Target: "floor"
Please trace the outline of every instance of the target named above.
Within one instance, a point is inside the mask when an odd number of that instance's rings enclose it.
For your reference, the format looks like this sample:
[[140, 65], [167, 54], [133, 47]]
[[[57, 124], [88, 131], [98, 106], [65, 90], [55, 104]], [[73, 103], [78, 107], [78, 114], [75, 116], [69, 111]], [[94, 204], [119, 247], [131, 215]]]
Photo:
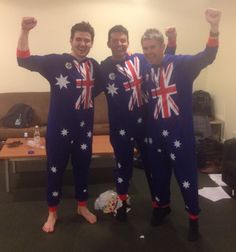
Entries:
[[[118, 252], [153, 252], [172, 251], [231, 252], [236, 252], [236, 199], [232, 198], [213, 202], [200, 196], [200, 204], [202, 209], [200, 223], [201, 239], [193, 243], [187, 241], [187, 216], [184, 210], [183, 202], [177, 186], [175, 180], [172, 181], [172, 212], [161, 227], [150, 227], [150, 221], [151, 211], [150, 198], [143, 170], [135, 168], [130, 190], [132, 208], [127, 223], [117, 223], [112, 215], [93, 210], [97, 214], [98, 223], [93, 225], [87, 223], [75, 213], [76, 206], [73, 197], [72, 175], [70, 169], [65, 173], [63, 197], [59, 210], [59, 220], [56, 227], [56, 231], [52, 234], [46, 234], [41, 231], [41, 226], [46, 217], [45, 190], [45, 180], [46, 176], [44, 170], [45, 165], [44, 161], [20, 163], [17, 166], [18, 172], [12, 175], [11, 192], [6, 194], [5, 189], [3, 162], [0, 160], [0, 252], [59, 252], [63, 251], [88, 252], [103, 252], [107, 251]], [[97, 158], [93, 160], [91, 171], [90, 186], [90, 194], [89, 207], [93, 209], [95, 199], [103, 192], [109, 189], [113, 189], [112, 176], [112, 170], [113, 160]], [[204, 186], [217, 186], [207, 175], [199, 173], [199, 180], [200, 188]]]

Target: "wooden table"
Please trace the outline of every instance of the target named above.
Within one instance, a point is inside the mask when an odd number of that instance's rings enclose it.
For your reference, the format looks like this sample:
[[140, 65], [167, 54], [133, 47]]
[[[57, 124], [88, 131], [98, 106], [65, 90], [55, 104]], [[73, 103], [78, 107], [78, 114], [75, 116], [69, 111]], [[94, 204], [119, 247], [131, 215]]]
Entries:
[[[10, 180], [9, 163], [12, 162], [13, 168], [13, 174], [15, 170], [15, 162], [18, 161], [22, 161], [37, 160], [46, 159], [45, 140], [44, 138], [41, 138], [41, 148], [31, 148], [35, 151], [31, 154], [28, 153], [30, 148], [30, 146], [29, 148], [26, 144], [26, 140], [23, 138], [9, 138], [6, 142], [3, 147], [0, 151], [0, 159], [4, 160], [5, 162], [5, 174], [6, 192], [10, 192]], [[93, 152], [93, 155], [109, 155], [113, 154], [113, 150], [111, 144], [110, 146], [109, 136], [107, 135], [101, 135], [99, 136], [93, 136], [93, 144], [92, 148]], [[16, 141], [20, 141], [22, 144], [17, 147], [14, 147], [10, 148], [9, 149], [8, 144], [13, 142]]]

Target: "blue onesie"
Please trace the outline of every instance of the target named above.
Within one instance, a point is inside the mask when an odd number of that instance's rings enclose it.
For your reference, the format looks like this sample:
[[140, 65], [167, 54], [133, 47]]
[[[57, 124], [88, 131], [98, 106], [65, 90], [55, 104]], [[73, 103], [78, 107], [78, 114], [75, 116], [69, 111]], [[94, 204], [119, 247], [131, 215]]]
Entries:
[[18, 51], [18, 64], [23, 67], [29, 70], [38, 72], [50, 82], [50, 103], [47, 128], [46, 141], [47, 163], [48, 182], [47, 197], [48, 207], [56, 207], [59, 203], [62, 192], [62, 182], [63, 174], [70, 158], [72, 163], [75, 187], [75, 197], [80, 202], [86, 201], [88, 197], [88, 172], [91, 158], [93, 129], [94, 99], [94, 95], [96, 84], [99, 78], [99, 65], [95, 60], [87, 58], [80, 62], [70, 54], [53, 54], [42, 56], [35, 56], [25, 55]]
[[185, 202], [185, 207], [188, 212], [193, 215], [198, 215], [199, 211], [198, 200], [198, 191], [197, 172], [195, 152], [195, 141], [193, 128], [192, 107], [192, 88], [194, 79], [197, 77], [201, 70], [213, 62], [216, 56], [218, 45], [218, 40], [210, 38], [205, 50], [195, 55], [180, 55], [176, 56], [172, 55], [166, 55], [163, 60], [160, 66], [154, 66], [149, 68], [146, 73], [145, 82], [148, 93], [149, 94], [147, 131], [148, 155], [148, 162], [152, 172], [153, 182], [153, 189], [155, 193], [155, 199], [158, 206], [163, 207], [168, 206], [170, 202], [170, 184], [172, 169], [173, 168], [175, 175]]
[[[134, 148], [137, 144], [144, 166], [146, 175], [152, 196], [151, 180], [149, 167], [147, 165], [147, 146], [145, 141], [146, 125], [146, 109], [147, 97], [145, 97], [143, 86], [143, 78], [144, 70], [148, 64], [145, 59], [143, 54], [136, 54], [138, 53], [130, 55], [126, 54], [125, 59], [118, 61], [116, 61], [109, 57], [101, 63], [101, 73], [103, 80], [102, 92], [103, 90], [107, 98], [110, 128], [110, 140], [113, 147], [116, 160], [116, 167], [114, 173], [116, 181], [116, 190], [119, 195], [123, 195], [127, 194], [130, 181], [132, 177], [133, 164]], [[166, 53], [175, 54], [176, 45], [167, 47]]]

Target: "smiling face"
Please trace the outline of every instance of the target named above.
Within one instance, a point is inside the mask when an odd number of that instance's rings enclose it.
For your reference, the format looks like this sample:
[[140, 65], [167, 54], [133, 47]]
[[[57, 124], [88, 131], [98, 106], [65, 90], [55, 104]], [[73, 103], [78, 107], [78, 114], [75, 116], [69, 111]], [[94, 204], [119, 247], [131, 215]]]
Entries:
[[73, 36], [70, 40], [71, 47], [72, 53], [73, 56], [80, 60], [86, 57], [92, 47], [93, 43], [91, 35], [89, 32], [76, 31]]
[[125, 33], [121, 32], [112, 32], [109, 37], [109, 41], [107, 43], [108, 47], [111, 49], [112, 53], [112, 58], [115, 60], [120, 60], [124, 58], [127, 52], [127, 51], [129, 44], [128, 37]]
[[161, 62], [163, 58], [164, 54], [165, 44], [161, 42], [154, 38], [155, 39], [143, 39], [141, 43], [142, 45], [143, 53], [146, 59], [150, 64], [159, 65]]

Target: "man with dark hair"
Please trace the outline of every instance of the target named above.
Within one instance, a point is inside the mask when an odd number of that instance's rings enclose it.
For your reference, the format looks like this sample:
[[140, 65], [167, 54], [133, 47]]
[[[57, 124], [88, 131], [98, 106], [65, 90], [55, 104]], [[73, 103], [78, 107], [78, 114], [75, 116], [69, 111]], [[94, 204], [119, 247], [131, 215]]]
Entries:
[[77, 213], [85, 218], [90, 223], [96, 223], [96, 216], [89, 211], [87, 207], [88, 191], [88, 174], [91, 157], [92, 147], [93, 123], [94, 106], [93, 105], [95, 88], [99, 79], [99, 67], [97, 62], [87, 56], [93, 44], [94, 34], [94, 30], [89, 23], [82, 22], [73, 26], [71, 30], [71, 36], [70, 40], [71, 48], [71, 53], [57, 54], [51, 54], [43, 56], [30, 55], [28, 41], [29, 31], [36, 26], [37, 22], [35, 18], [31, 17], [26, 17], [22, 19], [21, 28], [21, 32], [18, 43], [17, 52], [17, 58], [19, 66], [39, 73], [50, 82], [51, 95], [46, 138], [47, 168], [48, 182], [47, 195], [48, 211], [49, 209], [48, 217], [43, 227], [43, 232], [53, 232], [57, 219], [57, 209], [62, 193], [62, 181], [63, 175], [69, 160], [71, 158], [74, 177], [75, 189], [75, 197], [77, 201]]
[[[127, 51], [129, 44], [129, 39], [128, 30], [121, 25], [116, 25], [109, 30], [108, 35], [108, 40], [107, 44], [113, 54], [101, 63], [101, 73], [104, 79], [102, 88], [107, 98], [110, 128], [110, 140], [113, 147], [116, 160], [116, 165], [114, 173], [116, 184], [116, 188], [119, 198], [121, 207], [117, 211], [116, 218], [120, 221], [127, 221], [127, 216], [126, 212], [127, 206], [127, 197], [130, 180], [132, 176], [134, 152], [134, 148], [136, 143], [141, 154], [145, 169], [145, 171], [152, 195], [150, 172], [146, 164], [146, 147], [147, 143], [145, 140], [146, 114], [145, 109], [146, 104], [145, 95], [142, 90], [143, 80], [143, 72], [146, 66], [146, 61], [142, 54], [133, 54], [129, 55]], [[171, 51], [175, 51], [175, 43], [176, 36], [175, 29], [171, 28], [167, 33], [172, 40], [174, 47]]]
[[72, 26], [71, 31], [71, 37], [69, 38], [73, 39], [74, 36], [77, 31], [84, 32], [88, 32], [90, 34], [92, 42], [94, 41], [95, 31], [94, 33], [94, 28], [87, 22], [82, 21], [82, 22], [76, 24]]
[[212, 9], [208, 9], [205, 14], [206, 18], [210, 25], [210, 36], [205, 50], [195, 55], [164, 55], [164, 48], [165, 48], [163, 36], [159, 30], [155, 29], [148, 29], [143, 35], [141, 40], [144, 56], [151, 65], [146, 71], [145, 86], [149, 95], [147, 126], [147, 132], [149, 140], [148, 147], [148, 163], [152, 172], [153, 188], [157, 208], [154, 209], [152, 221], [153, 225], [160, 225], [164, 219], [171, 211], [170, 206], [170, 184], [172, 169], [173, 168], [175, 175], [185, 202], [185, 208], [189, 215], [189, 226], [188, 239], [193, 242], [199, 238], [198, 221], [199, 208], [198, 201], [198, 189], [196, 161], [192, 111], [192, 86], [195, 79], [203, 69], [213, 62], [216, 56], [218, 47], [218, 30], [221, 14], [218, 10]]

